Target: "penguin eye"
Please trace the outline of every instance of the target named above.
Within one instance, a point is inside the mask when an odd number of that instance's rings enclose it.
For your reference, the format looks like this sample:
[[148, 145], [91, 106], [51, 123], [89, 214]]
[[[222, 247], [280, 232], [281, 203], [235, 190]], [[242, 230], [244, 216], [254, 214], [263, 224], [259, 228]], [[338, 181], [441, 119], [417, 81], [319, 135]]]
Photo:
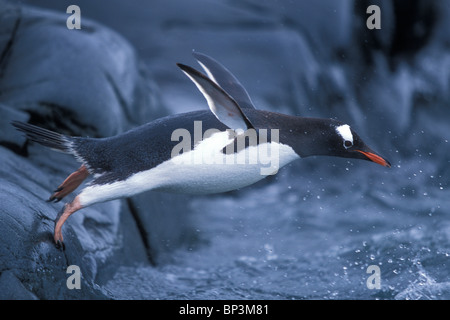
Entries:
[[344, 143], [344, 147], [347, 149], [353, 146], [353, 142], [349, 140], [345, 140]]

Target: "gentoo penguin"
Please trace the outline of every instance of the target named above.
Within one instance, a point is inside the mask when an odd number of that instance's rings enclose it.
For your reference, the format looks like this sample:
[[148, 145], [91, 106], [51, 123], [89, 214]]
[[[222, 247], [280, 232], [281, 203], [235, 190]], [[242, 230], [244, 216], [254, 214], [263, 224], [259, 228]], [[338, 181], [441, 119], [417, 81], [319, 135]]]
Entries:
[[50, 197], [49, 201], [59, 201], [72, 192], [91, 174], [95, 177], [71, 202], [67, 203], [55, 220], [54, 239], [57, 246], [63, 247], [62, 226], [71, 214], [93, 204], [134, 195], [149, 190], [196, 194], [220, 193], [245, 187], [259, 181], [295, 159], [318, 155], [323, 155], [368, 160], [389, 168], [390, 163], [367, 146], [349, 125], [333, 119], [305, 118], [256, 109], [245, 89], [230, 71], [209, 56], [194, 51], [194, 55], [207, 75], [181, 63], [177, 65], [194, 83], [206, 99], [210, 110], [195, 111], [161, 118], [116, 136], [105, 138], [91, 138], [67, 136], [26, 123], [16, 122], [11, 123], [19, 130], [24, 132], [29, 140], [72, 155], [81, 163], [81, 167], [66, 178]]

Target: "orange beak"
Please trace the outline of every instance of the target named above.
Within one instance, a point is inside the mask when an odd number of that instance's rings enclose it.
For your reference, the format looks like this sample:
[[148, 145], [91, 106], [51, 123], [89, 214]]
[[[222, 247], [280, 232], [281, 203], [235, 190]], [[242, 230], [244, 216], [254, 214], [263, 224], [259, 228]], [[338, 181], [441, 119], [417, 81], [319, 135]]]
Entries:
[[361, 151], [362, 150], [356, 150], [356, 151], [361, 153], [367, 157], [367, 158], [376, 163], [386, 167], [391, 167], [391, 165], [388, 161], [384, 159], [380, 156], [374, 153]]

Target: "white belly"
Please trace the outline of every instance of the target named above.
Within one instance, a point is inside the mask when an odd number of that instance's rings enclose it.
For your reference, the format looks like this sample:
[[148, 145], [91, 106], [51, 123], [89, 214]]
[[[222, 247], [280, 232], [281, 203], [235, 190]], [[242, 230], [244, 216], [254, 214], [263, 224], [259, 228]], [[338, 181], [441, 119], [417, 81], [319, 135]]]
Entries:
[[168, 192], [195, 194], [205, 194], [226, 192], [248, 186], [264, 178], [268, 175], [277, 173], [278, 169], [299, 157], [292, 148], [284, 144], [271, 142], [250, 147], [239, 152], [227, 155], [221, 152], [223, 148], [234, 140], [228, 137], [228, 132], [219, 132], [200, 142], [192, 151], [183, 153], [176, 156], [152, 169], [134, 174], [124, 181], [118, 181], [110, 184], [89, 186], [84, 189], [80, 195], [81, 204], [85, 206], [95, 203], [129, 196], [150, 190], [156, 190]]

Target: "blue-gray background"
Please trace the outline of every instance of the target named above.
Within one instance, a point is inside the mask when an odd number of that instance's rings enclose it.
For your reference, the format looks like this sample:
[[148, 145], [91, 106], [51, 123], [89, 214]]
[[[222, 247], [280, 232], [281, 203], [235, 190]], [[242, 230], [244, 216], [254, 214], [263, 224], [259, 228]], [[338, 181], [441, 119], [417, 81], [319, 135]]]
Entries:
[[[195, 66], [192, 50], [203, 52], [223, 63], [241, 80], [258, 108], [300, 116], [334, 117], [349, 124], [371, 147], [387, 157], [393, 166], [389, 169], [367, 162], [325, 157], [301, 159], [254, 186], [226, 194], [201, 197], [147, 193], [133, 198], [95, 206], [71, 217], [64, 228], [67, 249], [63, 258], [53, 247], [48, 235], [52, 228], [51, 221], [60, 207], [42, 202], [77, 164], [71, 158], [22, 141], [2, 120], [1, 159], [20, 172], [19, 179], [5, 170], [0, 176], [3, 190], [10, 190], [9, 199], [22, 191], [24, 176], [40, 186], [34, 193], [33, 216], [8, 238], [3, 234], [4, 249], [0, 253], [0, 285], [15, 287], [17, 297], [50, 298], [195, 299], [450, 299], [449, 145], [450, 133], [450, 3], [446, 1], [363, 1], [340, 0], [266, 1], [255, 0], [129, 1], [74, 0], [9, 2], [22, 7], [20, 26], [10, 23], [8, 28], [17, 40], [0, 62], [1, 110], [10, 121], [18, 118], [76, 135], [108, 136], [165, 115], [207, 108], [204, 98], [174, 64], [180, 62]], [[68, 264], [82, 264], [84, 290], [68, 292], [64, 287], [66, 276], [63, 271]], [[13, 236], [19, 232], [23, 241], [38, 229], [44, 234], [37, 245], [35, 236], [23, 255], [23, 263], [9, 262], [21, 248]], [[81, 9], [81, 31], [65, 29], [66, 7], [76, 3]], [[366, 8], [373, 3], [381, 7], [381, 30], [366, 29]], [[3, 202], [1, 219], [19, 220], [33, 210], [11, 210], [19, 201]], [[371, 265], [381, 267], [381, 289], [367, 289], [367, 268]], [[46, 9], [27, 10], [26, 3]], [[29, 203], [29, 196], [22, 196], [19, 203]], [[18, 9], [11, 9], [8, 16], [13, 16]], [[30, 168], [37, 171], [30, 179]]]

